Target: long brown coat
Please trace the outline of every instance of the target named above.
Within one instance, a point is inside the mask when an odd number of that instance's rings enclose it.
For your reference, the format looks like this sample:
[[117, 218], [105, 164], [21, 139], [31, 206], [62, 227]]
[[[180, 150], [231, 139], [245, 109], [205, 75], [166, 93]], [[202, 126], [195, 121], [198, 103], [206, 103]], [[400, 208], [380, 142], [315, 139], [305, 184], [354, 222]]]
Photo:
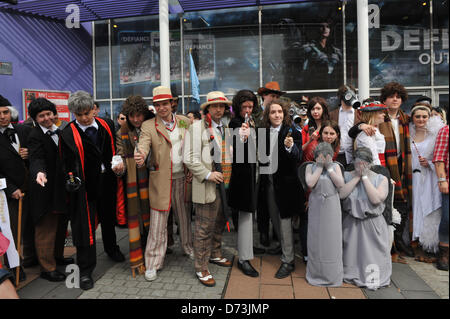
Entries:
[[[156, 116], [155, 118], [146, 121], [142, 124], [140, 137], [138, 147], [145, 157], [150, 156], [150, 166], [154, 168], [149, 175], [149, 196], [151, 209], [164, 212], [168, 212], [170, 210], [172, 186], [172, 144], [168, 133], [160, 117]], [[176, 121], [183, 136], [188, 129], [190, 122], [187, 117], [180, 115], [176, 115]], [[180, 128], [180, 123], [184, 124], [187, 128]]]

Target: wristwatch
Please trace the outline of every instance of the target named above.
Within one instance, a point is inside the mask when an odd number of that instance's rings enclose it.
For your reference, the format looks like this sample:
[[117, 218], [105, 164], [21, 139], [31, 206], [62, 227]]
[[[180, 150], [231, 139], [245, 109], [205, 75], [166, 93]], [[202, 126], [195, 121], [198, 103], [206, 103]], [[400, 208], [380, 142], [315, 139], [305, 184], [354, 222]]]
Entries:
[[442, 178], [438, 178], [438, 183], [443, 182], [447, 182], [447, 180], [448, 179], [444, 178], [440, 177]]

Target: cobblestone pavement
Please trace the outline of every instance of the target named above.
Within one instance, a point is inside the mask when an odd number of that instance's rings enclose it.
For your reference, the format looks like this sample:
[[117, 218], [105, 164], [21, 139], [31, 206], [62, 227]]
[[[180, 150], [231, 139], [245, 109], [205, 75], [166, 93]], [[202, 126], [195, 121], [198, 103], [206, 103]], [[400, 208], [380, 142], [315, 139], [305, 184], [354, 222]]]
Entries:
[[[195, 274], [193, 261], [183, 254], [179, 244], [178, 236], [174, 235], [176, 241], [173, 247], [173, 253], [166, 255], [163, 269], [157, 272], [157, 280], [150, 282], [146, 281], [143, 275], [137, 275], [133, 279], [128, 261], [123, 263], [116, 264], [105, 273], [95, 284], [94, 288], [84, 292], [78, 297], [81, 299], [221, 299], [224, 292], [224, 288], [231, 268], [221, 267], [214, 264], [210, 264], [209, 269], [217, 284], [213, 287], [206, 287], [199, 282]], [[225, 257], [232, 259], [235, 253], [234, 244], [234, 233], [229, 233], [224, 233], [223, 248], [223, 253]], [[123, 240], [127, 240], [126, 235]]]

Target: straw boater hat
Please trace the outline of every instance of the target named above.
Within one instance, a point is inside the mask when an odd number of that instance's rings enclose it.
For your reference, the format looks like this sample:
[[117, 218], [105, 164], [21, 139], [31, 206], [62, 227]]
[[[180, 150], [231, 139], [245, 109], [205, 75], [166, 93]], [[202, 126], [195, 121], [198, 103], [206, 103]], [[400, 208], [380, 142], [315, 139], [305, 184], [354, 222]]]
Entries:
[[153, 103], [156, 102], [167, 100], [172, 100], [173, 98], [171, 91], [169, 88], [163, 86], [159, 86], [153, 89]]
[[203, 110], [208, 106], [212, 104], [226, 104], [228, 108], [232, 103], [232, 101], [228, 100], [223, 92], [219, 91], [212, 91], [214, 92], [209, 92], [207, 95], [207, 102], [203, 103], [201, 106], [201, 110]]
[[387, 110], [387, 106], [384, 104], [378, 101], [372, 101], [374, 102], [369, 102], [365, 103], [358, 108], [361, 112], [370, 112], [383, 110]]
[[261, 96], [265, 94], [268, 94], [273, 93], [281, 96], [282, 95], [286, 93], [286, 92], [281, 91], [280, 87], [278, 82], [274, 81], [273, 82], [269, 82], [265, 84], [265, 86], [258, 89], [257, 93]]

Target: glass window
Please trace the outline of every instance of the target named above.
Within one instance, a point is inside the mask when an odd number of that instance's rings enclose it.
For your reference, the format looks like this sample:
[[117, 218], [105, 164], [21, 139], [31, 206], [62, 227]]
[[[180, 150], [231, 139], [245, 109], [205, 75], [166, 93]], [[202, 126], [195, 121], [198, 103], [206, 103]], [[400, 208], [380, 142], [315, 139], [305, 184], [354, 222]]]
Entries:
[[434, 67], [434, 85], [449, 85], [449, 42], [448, 38], [449, 22], [449, 8], [448, 1], [438, 0], [433, 1], [433, 46], [435, 58]]
[[342, 10], [340, 1], [322, 1], [319, 3], [304, 3], [263, 7], [262, 14], [262, 34], [263, 82], [278, 81], [282, 90], [326, 89], [339, 87], [343, 81], [343, 59], [342, 50], [343, 46], [342, 35]]
[[[112, 19], [112, 78], [113, 98], [126, 98], [131, 95], [152, 96], [152, 92], [153, 88], [160, 85], [160, 62], [159, 57], [160, 53], [159, 40], [159, 15], [116, 19]], [[175, 83], [180, 81], [180, 42], [179, 17], [174, 14], [169, 15], [170, 43], [171, 82]]]
[[108, 118], [112, 119], [110, 103], [109, 101], [100, 101], [102, 102], [98, 102], [100, 110], [98, 116], [101, 117]]
[[[431, 53], [429, 40], [430, 18], [428, 1], [392, 0], [379, 1], [369, 0], [369, 36], [370, 58], [370, 87], [382, 87], [387, 83], [393, 81], [401, 83], [405, 86], [429, 86], [431, 83], [429, 58]], [[347, 79], [349, 83], [357, 84], [358, 58], [356, 0], [351, 0], [346, 7]]]
[[259, 83], [259, 39], [258, 16], [258, 6], [232, 9], [194, 12], [185, 13], [183, 22], [184, 30], [184, 60], [185, 94], [190, 96], [192, 92], [190, 81], [190, 59], [189, 55], [192, 51], [192, 57], [200, 83], [199, 88], [200, 94], [206, 94], [211, 91], [218, 90], [228, 93], [233, 93], [241, 89], [257, 90]]
[[110, 95], [109, 88], [110, 90], [109, 81], [109, 60], [108, 37], [108, 25], [107, 21], [99, 21], [94, 24], [95, 30], [95, 68], [96, 98], [99, 99], [109, 99]]

